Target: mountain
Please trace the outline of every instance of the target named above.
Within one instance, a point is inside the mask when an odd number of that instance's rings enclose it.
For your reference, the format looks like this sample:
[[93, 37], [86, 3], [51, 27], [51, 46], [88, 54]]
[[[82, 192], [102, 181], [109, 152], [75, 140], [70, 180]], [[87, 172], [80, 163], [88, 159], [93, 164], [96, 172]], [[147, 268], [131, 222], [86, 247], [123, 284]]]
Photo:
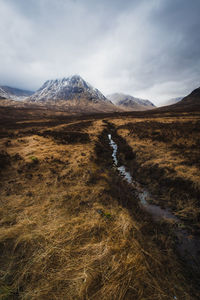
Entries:
[[50, 101], [67, 100], [82, 99], [86, 99], [90, 101], [97, 102], [101, 101], [108, 102], [106, 98], [99, 90], [94, 88], [88, 83], [84, 80], [78, 75], [75, 75], [70, 77], [61, 79], [51, 80], [46, 81], [39, 90], [30, 97], [29, 98], [30, 101], [35, 102], [45, 102]]
[[200, 87], [194, 90], [187, 96], [182, 99], [178, 104], [181, 105], [192, 105], [195, 106], [193, 105], [197, 106], [195, 105], [199, 106], [200, 104]]
[[185, 97], [180, 101], [176, 103], [171, 105], [165, 106], [160, 107], [155, 110], [155, 113], [160, 112], [195, 112], [193, 111], [199, 112], [200, 110], [200, 87], [191, 92], [190, 94]]
[[162, 106], [170, 105], [175, 104], [179, 102], [184, 98], [182, 97], [175, 97], [177, 98], [172, 98], [167, 100], [162, 103]]
[[169, 106], [166, 106], [167, 109], [178, 110], [193, 111], [197, 110], [198, 112], [200, 109], [200, 87], [191, 92], [190, 94], [185, 97], [180, 101], [179, 102]]
[[24, 90], [7, 86], [0, 86], [0, 99], [9, 99], [19, 101], [23, 100], [33, 94], [33, 92], [32, 91]]
[[110, 101], [97, 89], [91, 86], [91, 85], [78, 75], [73, 75], [73, 76], [66, 78], [51, 80], [46, 81], [42, 86], [42, 87], [26, 100], [26, 102], [53, 109], [58, 110], [71, 112], [76, 113], [108, 112], [122, 111], [117, 107]]
[[120, 107], [124, 108], [125, 110], [134, 111], [140, 111], [147, 110], [155, 108], [155, 106], [151, 101], [138, 98], [128, 95], [121, 93], [113, 93], [115, 94], [108, 95], [107, 98]]

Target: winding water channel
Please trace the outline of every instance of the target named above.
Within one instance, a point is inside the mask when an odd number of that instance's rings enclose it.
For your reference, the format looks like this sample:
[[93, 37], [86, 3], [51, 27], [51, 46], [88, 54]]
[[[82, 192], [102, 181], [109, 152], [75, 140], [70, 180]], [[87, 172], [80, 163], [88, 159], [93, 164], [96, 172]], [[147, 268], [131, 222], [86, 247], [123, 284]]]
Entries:
[[112, 153], [113, 163], [116, 168], [123, 179], [133, 186], [140, 201], [140, 206], [146, 211], [150, 214], [155, 221], [173, 221], [174, 227], [174, 233], [177, 239], [176, 247], [178, 252], [185, 261], [192, 267], [200, 271], [200, 238], [193, 235], [186, 229], [182, 229], [184, 226], [183, 222], [179, 219], [168, 209], [164, 209], [157, 205], [151, 204], [148, 201], [148, 199], [153, 199], [148, 190], [143, 187], [143, 186], [133, 179], [133, 178], [123, 165], [119, 166], [117, 157], [118, 145], [114, 141], [111, 134], [108, 134], [109, 143], [113, 151]]

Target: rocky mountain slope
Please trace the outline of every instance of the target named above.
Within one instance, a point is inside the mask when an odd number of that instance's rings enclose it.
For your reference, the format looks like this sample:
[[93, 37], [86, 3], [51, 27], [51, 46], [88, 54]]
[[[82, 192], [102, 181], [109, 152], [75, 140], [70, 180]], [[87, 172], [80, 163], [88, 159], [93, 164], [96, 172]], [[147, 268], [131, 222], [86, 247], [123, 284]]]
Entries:
[[107, 98], [120, 107], [124, 108], [125, 110], [136, 111], [140, 111], [147, 110], [155, 108], [155, 106], [151, 101], [137, 98], [130, 95], [128, 95], [121, 93], [113, 93], [115, 94], [108, 95]]
[[55, 109], [72, 112], [79, 113], [104, 112], [110, 112], [119, 111], [121, 110], [117, 107], [110, 101], [97, 89], [91, 86], [91, 85], [78, 75], [75, 75], [70, 77], [61, 79], [51, 80], [46, 81], [39, 90], [27, 99], [26, 102]]
[[29, 96], [29, 101], [34, 102], [44, 102], [51, 101], [66, 100], [83, 99], [83, 98], [93, 102], [97, 102], [101, 101], [108, 102], [106, 98], [99, 90], [94, 88], [88, 83], [84, 80], [78, 75], [75, 75], [70, 77], [61, 79], [51, 80], [46, 81], [39, 90], [30, 97]]
[[32, 95], [33, 93], [32, 91], [24, 90], [7, 86], [0, 86], [0, 99], [9, 99], [19, 101], [23, 100], [28, 97]]
[[191, 93], [182, 99], [182, 100], [177, 103], [170, 105], [157, 108], [155, 112], [159, 112], [164, 111], [162, 112], [170, 111], [168, 112], [177, 111], [183, 111], [187, 112], [192, 111], [190, 112], [199, 111], [200, 109], [200, 87], [191, 92]]
[[200, 87], [194, 90], [187, 96], [182, 99], [178, 104], [183, 105], [200, 105]]

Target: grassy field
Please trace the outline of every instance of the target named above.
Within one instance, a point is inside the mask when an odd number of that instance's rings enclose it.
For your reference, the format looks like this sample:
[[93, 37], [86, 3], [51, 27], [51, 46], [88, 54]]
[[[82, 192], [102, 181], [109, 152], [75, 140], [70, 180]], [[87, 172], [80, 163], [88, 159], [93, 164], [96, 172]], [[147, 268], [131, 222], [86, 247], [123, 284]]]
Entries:
[[172, 209], [178, 217], [182, 219], [196, 234], [200, 233], [200, 139], [200, 115], [183, 114], [178, 117], [169, 116], [165, 118], [122, 119], [114, 120], [113, 123], [116, 127], [117, 133], [126, 140], [128, 144], [131, 148], [135, 155], [135, 159], [129, 167], [137, 180], [147, 186], [154, 196], [152, 202], [163, 207], [168, 207]]
[[76, 118], [63, 117], [28, 119], [7, 119], [0, 133], [0, 186], [1, 190], [0, 203], [0, 299], [64, 299], [68, 300], [81, 299], [130, 300], [199, 299], [200, 292], [198, 276], [177, 256], [173, 233], [168, 224], [153, 222], [151, 217], [141, 209], [132, 187], [122, 180], [113, 166], [111, 149], [108, 143], [107, 135], [111, 130], [118, 136], [121, 153], [121, 160], [128, 165], [139, 181], [146, 185], [157, 196], [154, 201], [165, 207], [170, 207], [193, 228], [196, 233], [199, 229], [199, 115], [189, 116], [184, 114], [179, 117], [136, 116], [91, 116]]

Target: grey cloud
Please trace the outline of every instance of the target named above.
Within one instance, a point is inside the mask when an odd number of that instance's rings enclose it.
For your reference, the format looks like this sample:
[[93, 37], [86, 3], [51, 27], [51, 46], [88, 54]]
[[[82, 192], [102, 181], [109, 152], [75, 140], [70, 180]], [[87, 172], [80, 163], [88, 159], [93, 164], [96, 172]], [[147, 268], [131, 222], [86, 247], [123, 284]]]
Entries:
[[196, 87], [200, 85], [199, 79], [200, 61], [200, 25], [199, 14], [200, 4], [199, 0], [147, 0], [124, 1], [118, 0], [107, 1], [85, 0], [28, 0], [0, 0], [0, 32], [1, 36], [0, 45], [0, 83], [23, 88], [36, 89], [47, 79], [71, 75], [75, 73], [79, 73], [105, 94], [116, 92], [123, 92], [157, 101], [186, 94]]

